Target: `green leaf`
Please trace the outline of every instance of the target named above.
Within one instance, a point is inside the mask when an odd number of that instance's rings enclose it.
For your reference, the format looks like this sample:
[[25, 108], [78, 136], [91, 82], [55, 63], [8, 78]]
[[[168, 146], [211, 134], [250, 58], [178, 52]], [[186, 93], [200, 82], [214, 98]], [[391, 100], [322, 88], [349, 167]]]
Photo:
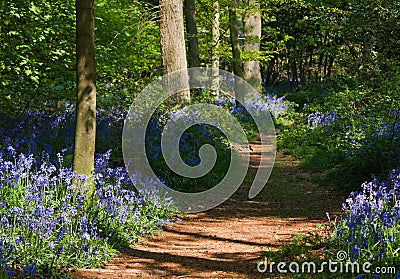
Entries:
[[39, 8], [37, 6], [36, 7], [34, 3], [31, 3], [31, 5], [29, 9], [31, 11], [35, 14], [39, 14], [40, 12]]

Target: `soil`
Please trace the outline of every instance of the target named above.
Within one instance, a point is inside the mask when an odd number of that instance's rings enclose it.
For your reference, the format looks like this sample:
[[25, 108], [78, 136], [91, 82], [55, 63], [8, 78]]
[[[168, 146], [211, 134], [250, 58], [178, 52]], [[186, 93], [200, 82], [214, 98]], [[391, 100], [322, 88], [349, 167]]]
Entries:
[[155, 236], [146, 238], [142, 242], [128, 248], [121, 254], [105, 265], [105, 269], [73, 270], [71, 274], [74, 278], [101, 278], [105, 279], [116, 278], [266, 278], [282, 278], [278, 275], [258, 273], [257, 264], [264, 259], [263, 251], [276, 251], [294, 235], [317, 231], [316, 224], [327, 222], [326, 211], [332, 216], [339, 214], [343, 200], [340, 193], [333, 189], [312, 183], [313, 174], [302, 169], [294, 158], [277, 153], [274, 168], [266, 186], [254, 199], [248, 200], [248, 190], [259, 165], [260, 157], [260, 142], [252, 142], [251, 165], [248, 175], [243, 184], [231, 198], [216, 208], [202, 213], [181, 215], [182, 222], [167, 226]]

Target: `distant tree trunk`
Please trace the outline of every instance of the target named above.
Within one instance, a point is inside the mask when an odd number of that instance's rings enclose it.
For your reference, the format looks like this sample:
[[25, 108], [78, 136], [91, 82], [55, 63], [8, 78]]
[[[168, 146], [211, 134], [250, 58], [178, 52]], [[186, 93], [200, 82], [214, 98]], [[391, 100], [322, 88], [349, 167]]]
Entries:
[[333, 65], [335, 57], [334, 56], [330, 56], [330, 60], [329, 63], [327, 76], [330, 77], [332, 72]]
[[219, 96], [219, 49], [220, 33], [220, 29], [219, 16], [220, 18], [219, 9], [219, 2], [215, 1], [213, 4], [212, 28], [212, 40], [213, 44], [212, 57], [212, 77], [213, 75], [211, 90], [212, 88], [212, 93], [217, 96]]
[[239, 35], [237, 22], [236, 9], [236, 0], [231, 0], [231, 4], [229, 8], [230, 33], [230, 38], [232, 51], [233, 61], [233, 68], [234, 74], [242, 78], [243, 78], [243, 71], [242, 66], [241, 55], [239, 39]]
[[317, 71], [315, 75], [316, 75], [316, 82], [320, 82], [320, 80], [322, 69], [322, 65], [324, 56], [323, 52], [320, 52], [318, 62]]
[[308, 72], [308, 81], [307, 81], [308, 83], [311, 82], [312, 72], [313, 62], [313, 58], [314, 50], [315, 49], [311, 48], [309, 56], [309, 61], [307, 70]]
[[186, 23], [186, 27], [188, 46], [188, 57], [189, 67], [193, 68], [194, 67], [199, 67], [200, 63], [198, 43], [195, 10], [195, 0], [185, 0], [185, 10], [184, 8]]
[[[181, 0], [160, 0], [160, 30], [161, 52], [163, 71], [164, 75], [175, 71], [187, 69], [186, 55], [184, 33], [183, 10], [183, 5]], [[186, 88], [175, 95], [177, 100], [179, 103], [190, 103], [190, 90], [189, 90], [187, 77], [182, 74], [182, 79], [178, 81], [171, 81], [174, 82], [182, 82], [182, 88]]]
[[94, 0], [76, 0], [76, 79], [77, 96], [76, 117], [75, 142], [73, 164], [73, 170], [78, 174], [86, 174], [91, 175], [94, 168], [95, 140], [96, 132], [96, 96], [95, 73], [94, 33]]
[[[246, 16], [244, 22], [245, 41], [244, 46], [244, 50], [248, 52], [256, 51], [260, 51], [261, 29], [261, 18], [259, 4], [254, 0], [249, 0], [251, 10]], [[243, 64], [243, 72], [245, 80], [251, 84], [255, 89], [260, 90], [262, 81], [260, 65], [259, 61], [251, 60], [253, 61], [245, 61]]]
[[[231, 0], [231, 3], [229, 9], [230, 34], [230, 38], [232, 51], [233, 63], [233, 71], [236, 76], [243, 78], [243, 70], [242, 66], [240, 46], [239, 39], [239, 35], [237, 22], [236, 11], [236, 4], [237, 6], [236, 0]], [[244, 92], [241, 92], [237, 87], [238, 84], [235, 84], [235, 91], [236, 105], [240, 105], [244, 103]]]

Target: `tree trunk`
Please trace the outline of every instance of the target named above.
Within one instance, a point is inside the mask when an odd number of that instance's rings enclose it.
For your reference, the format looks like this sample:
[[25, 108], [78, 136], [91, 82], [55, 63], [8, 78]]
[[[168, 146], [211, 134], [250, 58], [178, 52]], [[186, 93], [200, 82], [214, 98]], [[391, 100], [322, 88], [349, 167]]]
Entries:
[[[236, 11], [236, 4], [237, 6], [236, 0], [231, 0], [231, 4], [229, 8], [230, 35], [231, 46], [232, 50], [233, 64], [233, 71], [236, 76], [243, 78], [243, 70], [242, 66], [240, 46], [239, 39], [239, 35], [237, 22]], [[239, 84], [235, 84], [235, 92], [236, 106], [240, 106], [244, 104], [244, 92], [238, 88]]]
[[316, 73], [316, 82], [320, 82], [321, 81], [322, 67], [324, 55], [322, 51], [321, 51], [319, 55], [318, 68], [316, 69], [318, 69]]
[[[249, 13], [245, 16], [244, 25], [245, 42], [243, 47], [245, 51], [250, 52], [254, 52], [260, 51], [261, 29], [261, 18], [259, 4], [254, 0], [249, 0], [249, 4], [251, 9]], [[260, 65], [258, 61], [254, 60], [249, 61], [245, 61], [243, 64], [243, 72], [245, 80], [251, 84], [257, 90], [261, 89], [262, 82]]]
[[312, 74], [313, 60], [314, 49], [312, 48], [310, 51], [309, 59], [308, 68], [308, 81], [306, 82], [310, 83], [311, 81]]
[[193, 68], [194, 67], [200, 67], [200, 62], [198, 44], [197, 29], [196, 25], [195, 6], [195, 0], [185, 0], [185, 7], [184, 12], [185, 10], [186, 27], [188, 46], [188, 57], [189, 67]]
[[219, 9], [219, 2], [215, 1], [213, 4], [212, 28], [212, 40], [213, 44], [212, 57], [212, 84], [211, 86], [212, 92], [215, 96], [219, 96], [219, 49], [220, 33], [220, 29], [219, 16], [220, 18]]
[[76, 0], [76, 59], [77, 95], [76, 118], [75, 140], [73, 164], [73, 170], [78, 174], [86, 174], [91, 175], [94, 168], [95, 140], [96, 132], [96, 96], [95, 73], [94, 33], [94, 0]]
[[[181, 0], [160, 0], [160, 30], [161, 52], [163, 71], [164, 75], [175, 71], [187, 69], [186, 52], [185, 48], [183, 14], [183, 5]], [[184, 70], [182, 77], [179, 81], [171, 81], [165, 80], [166, 83], [171, 82], [180, 82], [182, 86], [183, 90], [175, 94], [177, 102], [182, 103], [190, 103], [190, 91], [189, 89], [187, 75], [184, 74]]]
[[330, 55], [330, 59], [328, 69], [328, 74], [327, 74], [329, 78], [331, 76], [333, 65], [335, 57], [332, 55], [331, 57]]
[[327, 74], [328, 67], [328, 63], [329, 55], [325, 55], [324, 68], [323, 73], [324, 71], [324, 78], [326, 78]]
[[230, 32], [230, 37], [232, 50], [233, 62], [233, 70], [234, 74], [242, 78], [243, 78], [243, 71], [242, 66], [241, 55], [239, 39], [239, 35], [237, 22], [236, 11], [236, 0], [231, 0], [231, 4], [229, 10]]

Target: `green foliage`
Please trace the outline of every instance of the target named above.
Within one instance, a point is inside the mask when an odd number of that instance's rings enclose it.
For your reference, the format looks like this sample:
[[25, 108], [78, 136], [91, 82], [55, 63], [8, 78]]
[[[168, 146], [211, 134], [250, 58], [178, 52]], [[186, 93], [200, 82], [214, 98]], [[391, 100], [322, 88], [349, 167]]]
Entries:
[[390, 60], [397, 60], [400, 56], [399, 47], [399, 43], [397, 39], [400, 34], [400, 27], [398, 20], [400, 13], [400, 4], [396, 1], [354, 0], [347, 3], [346, 8], [346, 15], [341, 19], [340, 23], [346, 31], [344, 34], [346, 43], [344, 47], [345, 49], [340, 61], [341, 66], [346, 68], [348, 73], [365, 77], [377, 69], [390, 70], [389, 66]]
[[319, 81], [323, 77], [329, 76], [332, 72], [333, 62], [338, 54], [341, 47], [342, 36], [342, 32], [337, 25], [338, 20], [343, 16], [343, 11], [334, 7], [327, 5], [321, 5], [305, 1], [289, 0], [287, 1], [275, 0], [273, 1], [262, 1], [263, 34], [262, 49], [269, 53], [273, 53], [273, 58], [266, 66], [265, 76], [268, 83], [273, 84], [278, 81], [284, 79], [288, 79], [292, 81], [292, 85], [297, 85], [298, 80], [311, 82], [312, 81]]
[[[75, 101], [75, 1], [57, 1], [41, 0], [36, 2], [12, 1], [3, 1], [0, 7], [2, 18], [0, 29], [0, 70], [1, 74], [0, 91], [0, 111], [15, 111], [42, 109], [56, 110], [58, 101]], [[109, 108], [118, 105], [127, 108], [132, 101], [134, 95], [161, 73], [161, 67], [158, 24], [156, 20], [157, 12], [155, 8], [145, 3], [126, 1], [96, 1], [95, 12], [95, 24], [98, 107], [103, 108]]]
[[[318, 232], [305, 234], [296, 234], [291, 237], [288, 242], [283, 245], [281, 249], [276, 252], [268, 251], [263, 253], [271, 265], [274, 261], [276, 267], [278, 263], [282, 262], [286, 263], [285, 269], [287, 270], [290, 263], [295, 262], [301, 267], [303, 263], [314, 263], [317, 269], [321, 266], [322, 262], [327, 261], [330, 255], [324, 254], [323, 251], [326, 245], [326, 240], [327, 227], [322, 224], [317, 224]], [[335, 273], [330, 273], [326, 268], [324, 273], [318, 272], [318, 278], [353, 278], [351, 275], [347, 276], [344, 274], [340, 274], [341, 277]], [[292, 278], [314, 278], [315, 274], [308, 272], [300, 272], [298, 273], [293, 273], [289, 276]]]
[[308, 257], [313, 257], [315, 256], [313, 252], [316, 250], [322, 249], [325, 245], [324, 240], [319, 234], [315, 233], [309, 233], [305, 235], [301, 234], [296, 234], [290, 237], [289, 243], [285, 244], [279, 252], [275, 257], [282, 259], [289, 259], [289, 258], [293, 259], [298, 258], [296, 259], [302, 258], [304, 262]]
[[[212, 19], [213, 5], [214, 1], [206, 0], [201, 0], [196, 3], [196, 15], [198, 34], [201, 65], [202, 66], [211, 65], [212, 63], [213, 52], [215, 48], [212, 38]], [[232, 55], [230, 46], [229, 27], [229, 23], [228, 10], [230, 2], [226, 0], [222, 1], [219, 1], [220, 29], [220, 34], [218, 50], [221, 68], [229, 67], [230, 63], [232, 60]]]
[[398, 60], [400, 54], [398, 38], [400, 34], [400, 26], [398, 22], [400, 7], [397, 1], [356, 0], [350, 1], [309, 1], [287, 0], [261, 1], [263, 21], [263, 31], [262, 50], [275, 54], [266, 67], [264, 74], [268, 84], [273, 84], [284, 79], [291, 81], [291, 89], [299, 89], [306, 83], [321, 81], [338, 74], [365, 79], [369, 79], [372, 73], [379, 71], [390, 71], [392, 61]]
[[[292, 126], [284, 128], [278, 136], [278, 147], [283, 151], [303, 159], [303, 166], [316, 170], [326, 171], [324, 175], [326, 181], [332, 181], [342, 187], [351, 188], [357, 187], [372, 175], [380, 176], [384, 175], [399, 164], [397, 127], [399, 119], [396, 113], [400, 107], [398, 87], [399, 77], [396, 64], [392, 63], [393, 70], [389, 73], [375, 72], [371, 78], [367, 80], [356, 78], [331, 78], [325, 82], [288, 95], [288, 99], [299, 103], [298, 114]], [[324, 122], [328, 116], [332, 116], [332, 121], [328, 123]]]
[[[66, 98], [71, 99], [70, 81], [74, 79], [73, 53], [75, 45], [73, 33], [75, 24], [74, 19], [74, 1], [53, 1], [42, 0], [33, 2], [27, 1], [2, 1], [0, 8], [2, 19], [0, 30], [0, 70], [1, 74], [0, 91], [0, 111], [6, 111], [30, 109], [39, 106], [43, 107], [52, 101]], [[60, 91], [56, 86], [60, 86], [65, 89]]]
[[[339, 73], [349, 76], [358, 76], [365, 80], [390, 72], [392, 61], [399, 58], [398, 43], [400, 28], [398, 23], [399, 3], [392, 1], [357, 0], [347, 1], [316, 1], [274, 0], [260, 2], [263, 22], [261, 51], [252, 53], [243, 52], [243, 60], [256, 59], [262, 64], [264, 80], [272, 84], [283, 79], [291, 79], [290, 88], [300, 87], [296, 80], [311, 82]], [[18, 111], [28, 109], [57, 109], [57, 101], [75, 100], [75, 24], [74, 1], [53, 1], [45, 0], [25, 2], [19, 1], [3, 1], [0, 6], [2, 17], [0, 29], [0, 70], [2, 79], [0, 85], [0, 106], [2, 111]], [[109, 2], [101, 0], [95, 3], [96, 50], [98, 98], [99, 107], [108, 108], [117, 105], [127, 108], [138, 91], [161, 74], [161, 65], [156, 3], [122, 0]], [[210, 65], [214, 47], [211, 37], [211, 19], [213, 1], [201, 0], [196, 6], [201, 65]], [[219, 47], [221, 68], [229, 69], [232, 60], [229, 39], [228, 1], [220, 1], [220, 29], [221, 33]], [[237, 10], [239, 19], [243, 17], [256, 8], [242, 1]]]
[[157, 20], [157, 11], [155, 7], [145, 3], [123, 0], [114, 2], [106, 1], [97, 1], [95, 10], [96, 16], [96, 48], [98, 97], [98, 103], [100, 108], [113, 108], [117, 106], [121, 108], [128, 108], [132, 102], [135, 95], [156, 78], [161, 72], [161, 67], [159, 33], [159, 29]]

